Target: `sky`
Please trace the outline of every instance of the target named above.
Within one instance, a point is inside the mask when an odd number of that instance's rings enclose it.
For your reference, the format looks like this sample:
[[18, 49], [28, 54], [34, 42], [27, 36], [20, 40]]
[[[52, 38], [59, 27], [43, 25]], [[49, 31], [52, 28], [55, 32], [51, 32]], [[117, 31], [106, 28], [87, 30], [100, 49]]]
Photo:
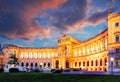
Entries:
[[106, 20], [108, 13], [109, 8], [112, 7], [112, 12], [116, 12], [119, 13], [120, 11], [120, 0], [0, 0], [0, 43], [2, 46], [6, 44], [12, 44], [17, 45], [23, 47], [57, 47], [57, 42], [60, 37], [65, 34], [73, 37], [81, 41], [84, 41], [100, 33], [106, 29], [107, 27], [107, 22]]

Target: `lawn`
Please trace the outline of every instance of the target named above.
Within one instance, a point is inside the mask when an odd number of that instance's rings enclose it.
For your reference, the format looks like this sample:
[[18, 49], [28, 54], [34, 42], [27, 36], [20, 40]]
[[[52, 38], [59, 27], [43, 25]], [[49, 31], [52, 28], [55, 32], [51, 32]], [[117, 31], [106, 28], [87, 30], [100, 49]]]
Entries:
[[71, 75], [59, 74], [55, 74], [49, 73], [51, 74], [36, 73], [0, 73], [0, 82], [120, 82], [120, 76], [103, 75]]

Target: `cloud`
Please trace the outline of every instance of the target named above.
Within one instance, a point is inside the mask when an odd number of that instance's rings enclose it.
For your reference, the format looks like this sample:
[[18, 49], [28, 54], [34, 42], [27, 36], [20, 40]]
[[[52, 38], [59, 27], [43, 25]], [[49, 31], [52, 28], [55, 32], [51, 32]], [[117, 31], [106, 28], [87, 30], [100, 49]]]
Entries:
[[[79, 30], [83, 28], [87, 25], [96, 25], [104, 21], [107, 15], [108, 9], [108, 4], [112, 1], [110, 0], [101, 0], [95, 1], [97, 0], [0, 0], [0, 36], [10, 38], [10, 39], [19, 38], [30, 41], [34, 39], [37, 35], [39, 39], [57, 37], [64, 33], [72, 33], [77, 31], [75, 30]], [[119, 6], [120, 2], [119, 0], [117, 0], [115, 7], [114, 6], [115, 11], [119, 10]]]
[[105, 21], [106, 16], [107, 18], [108, 11], [107, 10], [102, 12], [97, 12], [92, 15], [89, 17], [88, 18], [88, 22], [92, 23], [93, 24], [97, 24], [103, 21]]
[[68, 0], [67, 2], [61, 5], [58, 9], [59, 10], [55, 10], [54, 13], [52, 13], [53, 20], [57, 20], [55, 21], [51, 24], [60, 30], [62, 30], [62, 32], [63, 32], [69, 29], [68, 27], [71, 26], [77, 22], [84, 19], [84, 18], [86, 14], [86, 10], [87, 4], [86, 0]]
[[[118, 0], [114, 0], [114, 2], [111, 1], [113, 0], [104, 0], [96, 1], [96, 2], [93, 0], [93, 2], [94, 3], [90, 4], [95, 6], [92, 8], [91, 6], [91, 10], [90, 8], [89, 12], [93, 11], [94, 13], [91, 14], [87, 19], [87, 20], [89, 23], [88, 24], [96, 25], [106, 20], [107, 17], [109, 12], [110, 7], [112, 7], [112, 11], [113, 13], [118, 12], [120, 12], [120, 7], [117, 5], [120, 4], [120, 1]], [[99, 5], [94, 5], [96, 4], [97, 4]], [[105, 4], [102, 4], [103, 3]]]
[[[16, 38], [21, 38], [25, 40], [30, 40], [34, 39], [34, 37], [38, 35], [42, 37], [50, 37], [48, 36], [50, 31], [50, 29], [49, 28], [45, 28], [41, 26], [37, 23], [35, 23], [35, 20], [33, 20], [36, 15], [40, 12], [44, 11], [44, 10], [52, 8], [56, 8], [60, 5], [66, 1], [67, 0], [61, 0], [63, 1], [59, 0], [0, 0], [0, 35], [11, 39]], [[34, 21], [35, 25], [32, 24]]]
[[[89, 0], [68, 0], [68, 1], [64, 3], [59, 7], [57, 8], [59, 9], [54, 10], [50, 10], [46, 11], [47, 14], [41, 19], [45, 20], [43, 19], [47, 16], [49, 18], [53, 18], [49, 20], [49, 24], [47, 25], [50, 25], [54, 27], [59, 30], [59, 31], [61, 34], [65, 33], [76, 32], [74, 31], [79, 30], [83, 28], [88, 25], [90, 25], [94, 26], [98, 24], [106, 21], [106, 16], [107, 18], [108, 12], [109, 4], [111, 4], [111, 0], [103, 0], [99, 1]], [[115, 8], [112, 10], [115, 11]]]

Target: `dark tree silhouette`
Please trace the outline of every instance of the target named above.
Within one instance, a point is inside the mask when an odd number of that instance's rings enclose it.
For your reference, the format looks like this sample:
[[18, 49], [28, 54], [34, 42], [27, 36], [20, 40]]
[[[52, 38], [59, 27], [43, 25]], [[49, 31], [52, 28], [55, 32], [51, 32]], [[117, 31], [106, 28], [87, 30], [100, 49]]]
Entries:
[[11, 54], [10, 53], [9, 58], [8, 64], [12, 64], [17, 65], [18, 63], [18, 59], [15, 54]]

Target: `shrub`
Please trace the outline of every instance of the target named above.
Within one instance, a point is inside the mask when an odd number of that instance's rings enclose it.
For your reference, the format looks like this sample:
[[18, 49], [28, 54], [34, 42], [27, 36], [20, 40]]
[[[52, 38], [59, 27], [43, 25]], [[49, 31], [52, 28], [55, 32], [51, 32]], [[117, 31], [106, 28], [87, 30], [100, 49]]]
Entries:
[[19, 69], [17, 68], [11, 68], [10, 67], [9, 72], [19, 72]]
[[56, 70], [51, 73], [61, 73], [63, 71], [59, 69]]
[[35, 69], [34, 72], [39, 72], [39, 69]]
[[73, 69], [73, 71], [79, 71], [79, 69]]
[[0, 73], [4, 72], [4, 70], [2, 66], [0, 69]]
[[65, 69], [64, 72], [70, 72], [72, 70], [68, 69]]
[[51, 69], [51, 72], [55, 71], [55, 69]]

